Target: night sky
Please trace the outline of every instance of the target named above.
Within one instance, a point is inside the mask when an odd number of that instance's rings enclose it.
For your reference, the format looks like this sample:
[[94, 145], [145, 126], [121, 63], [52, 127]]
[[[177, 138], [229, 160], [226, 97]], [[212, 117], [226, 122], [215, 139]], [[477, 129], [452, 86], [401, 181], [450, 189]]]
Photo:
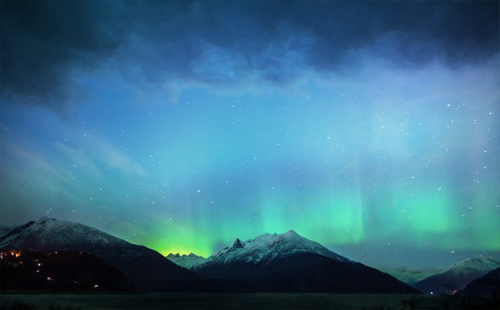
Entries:
[[14, 225], [45, 216], [84, 223], [135, 243], [146, 245], [166, 255], [171, 252], [194, 253], [207, 256], [238, 238], [248, 239], [264, 233], [283, 233], [290, 229], [339, 253], [373, 266], [439, 267], [480, 253], [500, 258], [500, 12], [499, 1], [387, 2], [307, 1], [1, 1], [0, 194], [0, 223]]

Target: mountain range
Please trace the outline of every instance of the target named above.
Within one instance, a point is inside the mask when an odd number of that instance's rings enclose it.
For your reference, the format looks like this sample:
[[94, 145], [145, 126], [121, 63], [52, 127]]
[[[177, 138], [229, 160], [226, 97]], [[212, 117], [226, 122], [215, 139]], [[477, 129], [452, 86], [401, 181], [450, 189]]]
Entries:
[[[253, 239], [245, 240], [236, 239], [231, 246], [227, 246], [206, 259], [193, 253], [188, 255], [170, 254], [166, 257], [155, 251], [144, 246], [133, 244], [88, 226], [44, 217], [37, 221], [31, 221], [16, 227], [0, 226], [0, 251], [26, 251], [40, 255], [54, 251], [76, 252], [91, 255], [85, 260], [91, 265], [108, 266], [126, 277], [125, 281], [118, 277], [117, 283], [125, 283], [126, 290], [156, 291], [220, 291], [243, 292], [326, 292], [349, 293], [418, 293], [418, 291], [388, 274], [336, 253], [316, 242], [307, 239], [292, 230], [282, 234], [263, 234]], [[448, 292], [464, 288], [471, 281], [498, 267], [500, 263], [490, 258], [481, 257], [467, 260], [452, 266], [445, 271], [431, 276], [414, 285], [425, 292]], [[67, 261], [54, 260], [54, 265], [66, 270]]]
[[442, 269], [420, 270], [415, 270], [402, 267], [403, 268], [381, 268], [380, 270], [384, 272], [388, 273], [397, 279], [405, 283], [412, 285], [432, 275], [442, 272]]
[[462, 295], [469, 295], [478, 296], [483, 295], [490, 296], [494, 294], [498, 294], [500, 291], [500, 267], [483, 276], [474, 280], [467, 285], [460, 293]]
[[469, 258], [454, 264], [442, 272], [430, 276], [414, 284], [415, 287], [425, 293], [440, 294], [454, 294], [463, 289], [472, 281], [486, 275], [487, 273], [500, 267], [500, 262], [490, 257], [480, 256], [475, 258]]
[[231, 247], [226, 247], [213, 255], [204, 263], [194, 266], [193, 269], [203, 278], [226, 283], [236, 291], [251, 291], [274, 292], [280, 291], [293, 292], [326, 292], [349, 293], [417, 293], [419, 292], [389, 275], [381, 272], [333, 252], [316, 242], [309, 240], [291, 230], [283, 234], [265, 234], [249, 240], [243, 241], [236, 239]]
[[39, 251], [79, 251], [94, 255], [106, 263], [119, 269], [124, 274], [131, 285], [138, 289], [148, 291], [162, 291], [175, 290], [186, 283], [197, 279], [197, 275], [192, 272], [173, 263], [166, 259], [159, 253], [144, 246], [136, 245], [85, 225], [43, 217], [37, 221], [31, 221], [27, 223], [13, 228], [0, 236], [0, 250], [10, 250], [8, 249]]
[[123, 273], [116, 268], [107, 264], [94, 255], [73, 251], [23, 251], [0, 251], [1, 276], [0, 291], [53, 292], [128, 292], [132, 291]]
[[170, 253], [165, 257], [174, 263], [178, 265], [187, 269], [191, 269], [194, 267], [207, 261], [207, 259], [201, 256], [199, 256], [193, 253], [191, 253], [188, 255], [176, 253], [177, 254]]

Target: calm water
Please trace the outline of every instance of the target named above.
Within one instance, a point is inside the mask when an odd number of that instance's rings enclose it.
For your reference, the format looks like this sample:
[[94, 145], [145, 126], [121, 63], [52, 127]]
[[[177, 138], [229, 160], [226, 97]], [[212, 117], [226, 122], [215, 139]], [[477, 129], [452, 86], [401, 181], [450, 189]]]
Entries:
[[70, 306], [74, 309], [88, 310], [107, 309], [354, 309], [358, 310], [367, 309], [387, 310], [402, 309], [462, 309], [463, 300], [459, 298], [409, 295], [347, 295], [325, 294], [0, 294], [0, 306], [8, 309], [17, 300], [31, 304], [37, 309], [50, 309], [51, 304], [64, 309]]

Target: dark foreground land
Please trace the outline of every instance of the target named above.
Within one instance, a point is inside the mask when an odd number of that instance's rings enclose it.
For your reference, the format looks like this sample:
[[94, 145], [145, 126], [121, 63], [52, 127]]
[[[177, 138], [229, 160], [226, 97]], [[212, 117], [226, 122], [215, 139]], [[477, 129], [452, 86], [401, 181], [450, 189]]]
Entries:
[[349, 295], [327, 294], [4, 294], [0, 293], [0, 309], [54, 309], [67, 310], [150, 309], [273, 309], [305, 309], [388, 310], [434, 310], [499, 309], [491, 297], [478, 298], [456, 297], [444, 297], [416, 295]]

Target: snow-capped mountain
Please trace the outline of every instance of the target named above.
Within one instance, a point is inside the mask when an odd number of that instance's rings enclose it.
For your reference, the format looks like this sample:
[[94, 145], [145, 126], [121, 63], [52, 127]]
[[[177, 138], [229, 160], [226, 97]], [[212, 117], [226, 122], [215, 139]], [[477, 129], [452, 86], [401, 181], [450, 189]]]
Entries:
[[0, 238], [11, 230], [12, 230], [13, 227], [5, 225], [0, 225]]
[[465, 287], [460, 293], [462, 295], [487, 296], [491, 296], [496, 293], [500, 292], [500, 267], [496, 269], [479, 278], [474, 280]]
[[0, 236], [0, 249], [9, 249], [43, 251], [79, 251], [95, 255], [108, 264], [117, 268], [125, 274], [129, 283], [138, 288], [145, 290], [166, 290], [177, 287], [174, 283], [195, 279], [196, 275], [185, 269], [180, 267], [166, 259], [159, 253], [146, 247], [133, 244], [93, 228], [77, 223], [68, 222], [44, 217], [37, 221], [31, 221], [25, 224], [13, 228], [8, 232]]
[[500, 262], [490, 257], [481, 256], [474, 258], [469, 258], [454, 264], [441, 273], [430, 276], [415, 284], [415, 287], [426, 293], [444, 293], [453, 294], [462, 289], [472, 281], [483, 276], [489, 272], [499, 267], [500, 267]]
[[404, 268], [389, 268], [379, 269], [382, 271], [388, 273], [397, 279], [403, 282], [411, 285], [439, 272], [442, 272], [442, 270], [414, 270], [402, 267]]
[[449, 267], [444, 273], [460, 276], [466, 275], [474, 273], [481, 274], [485, 274], [499, 267], [500, 267], [500, 261], [496, 260], [491, 257], [479, 256], [475, 258], [469, 258], [462, 261], [454, 264]]
[[6, 248], [19, 249], [28, 247], [37, 248], [51, 247], [56, 246], [61, 247], [68, 246], [72, 246], [76, 244], [88, 243], [91, 247], [100, 246], [114, 246], [120, 247], [130, 243], [93, 228], [81, 224], [62, 221], [58, 221], [52, 218], [43, 217], [37, 221], [31, 221], [19, 226], [15, 227], [1, 237], [0, 242], [0, 248]]
[[283, 234], [263, 234], [253, 239], [242, 241], [237, 238], [231, 247], [226, 247], [208, 258], [207, 264], [225, 264], [238, 262], [242, 262], [255, 264], [262, 263], [268, 263], [273, 260], [281, 258], [297, 253], [312, 253], [325, 256], [339, 262], [343, 262], [347, 263], [352, 261], [347, 258], [333, 252], [316, 242], [307, 239], [299, 235], [295, 231], [291, 230]]
[[235, 291], [288, 292], [308, 292], [375, 293], [415, 293], [416, 291], [389, 275], [351, 260], [333, 252], [316, 242], [307, 239], [292, 231], [282, 234], [265, 234], [246, 241], [236, 240], [231, 247], [226, 247], [210, 257], [206, 263], [194, 267], [193, 270], [203, 277], [225, 285]]
[[165, 257], [174, 263], [180, 266], [188, 269], [192, 269], [193, 267], [201, 264], [206, 262], [208, 260], [207, 259], [201, 256], [199, 256], [191, 252], [188, 256], [184, 254], [182, 255], [178, 253], [176, 254], [170, 253]]

